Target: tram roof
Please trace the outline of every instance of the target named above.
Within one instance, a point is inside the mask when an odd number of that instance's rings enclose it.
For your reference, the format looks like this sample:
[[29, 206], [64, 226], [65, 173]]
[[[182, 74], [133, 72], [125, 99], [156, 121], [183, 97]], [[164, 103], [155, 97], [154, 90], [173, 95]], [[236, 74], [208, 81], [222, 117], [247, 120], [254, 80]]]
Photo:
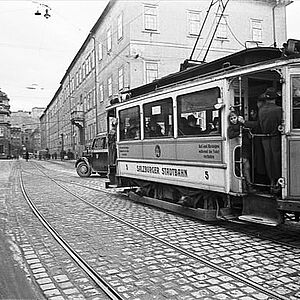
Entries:
[[194, 61], [194, 62], [185, 61], [181, 66], [181, 71], [173, 73], [149, 83], [132, 89], [125, 93], [130, 93], [130, 97], [134, 97], [151, 92], [155, 90], [160, 87], [166, 86], [171, 84], [189, 79], [214, 72], [220, 72], [225, 70], [229, 68], [235, 68], [252, 64], [280, 58], [283, 56], [282, 52], [279, 48], [265, 47], [261, 47], [257, 48], [252, 48], [246, 49], [219, 59], [215, 60], [211, 62], [198, 64]]

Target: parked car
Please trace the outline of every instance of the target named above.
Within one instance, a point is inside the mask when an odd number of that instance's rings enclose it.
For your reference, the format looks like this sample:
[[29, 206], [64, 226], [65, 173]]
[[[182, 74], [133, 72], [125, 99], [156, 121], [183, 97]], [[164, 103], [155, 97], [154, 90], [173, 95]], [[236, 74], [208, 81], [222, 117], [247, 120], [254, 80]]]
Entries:
[[106, 176], [108, 172], [108, 155], [107, 138], [106, 134], [98, 134], [93, 140], [91, 148], [86, 150], [80, 158], [76, 161], [75, 166], [77, 173], [80, 177], [88, 177], [92, 174], [97, 173], [102, 176]]

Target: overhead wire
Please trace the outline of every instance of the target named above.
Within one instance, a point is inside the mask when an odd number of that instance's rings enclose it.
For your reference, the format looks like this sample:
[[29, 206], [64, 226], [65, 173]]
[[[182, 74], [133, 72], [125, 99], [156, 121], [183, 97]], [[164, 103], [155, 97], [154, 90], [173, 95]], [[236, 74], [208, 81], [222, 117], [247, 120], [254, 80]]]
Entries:
[[[197, 61], [199, 57], [202, 53], [203, 50], [204, 52], [204, 49], [206, 45], [206, 44], [210, 38], [210, 36], [213, 30], [213, 26], [211, 26], [209, 31], [204, 42], [196, 59]], [[219, 5], [216, 13], [215, 14], [214, 18], [213, 19], [213, 25], [216, 21], [216, 20], [218, 13], [220, 5]]]

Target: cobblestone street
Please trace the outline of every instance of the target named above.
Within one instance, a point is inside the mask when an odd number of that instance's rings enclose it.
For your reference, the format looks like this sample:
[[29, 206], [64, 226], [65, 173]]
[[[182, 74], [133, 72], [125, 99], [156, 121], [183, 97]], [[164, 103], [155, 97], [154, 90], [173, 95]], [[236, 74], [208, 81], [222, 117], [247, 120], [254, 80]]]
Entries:
[[300, 263], [299, 232], [297, 228], [261, 228], [254, 225], [240, 224], [207, 223], [187, 218], [133, 202], [117, 191], [104, 189], [106, 179], [95, 176], [86, 179], [78, 177], [71, 162], [49, 161], [21, 161], [0, 161], [1, 195], [1, 237], [1, 253], [5, 252], [6, 262], [5, 267], [14, 279], [4, 275], [4, 268], [1, 269], [0, 283], [1, 289], [0, 295], [2, 299], [112, 299], [78, 266], [32, 212], [21, 191], [19, 177], [21, 173], [26, 193], [46, 220], [67, 243], [117, 294], [116, 299], [244, 299], [300, 299]]

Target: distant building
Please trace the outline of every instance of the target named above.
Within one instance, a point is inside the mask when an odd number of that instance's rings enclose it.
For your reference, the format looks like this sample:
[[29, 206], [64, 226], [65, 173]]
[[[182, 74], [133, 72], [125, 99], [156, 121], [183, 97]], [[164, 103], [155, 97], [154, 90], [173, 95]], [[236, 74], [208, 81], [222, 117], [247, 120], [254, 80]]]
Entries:
[[11, 145], [10, 126], [11, 128], [10, 119], [10, 110], [9, 99], [5, 93], [0, 90], [0, 158], [7, 158], [11, 156]]
[[[208, 17], [192, 57], [191, 54], [202, 26], [211, 1], [131, 1], [111, 0], [95, 24], [61, 80], [59, 87], [40, 119], [42, 128], [42, 145], [52, 153], [70, 149], [74, 152], [79, 153], [89, 144], [97, 133], [106, 132], [106, 115], [105, 110], [111, 100], [127, 90], [149, 82], [173, 72], [179, 71], [180, 64], [187, 59], [202, 61], [210, 61], [243, 49], [247, 46], [281, 46], [286, 40], [286, 6], [292, 1], [284, 0], [235, 0], [229, 1], [223, 15], [221, 10], [217, 10], [221, 1], [216, 1]], [[218, 22], [219, 24], [214, 37], [211, 36]], [[207, 50], [211, 40], [211, 48]]]
[[14, 143], [15, 145], [18, 144], [17, 139], [21, 139], [21, 146], [26, 148], [30, 152], [35, 153], [39, 150], [41, 150], [41, 145], [40, 124], [39, 119], [45, 109], [46, 108], [41, 108], [35, 107], [30, 111], [26, 111], [20, 110], [16, 112], [11, 112], [11, 124], [13, 127], [13, 131], [12, 131]]
[[11, 133], [11, 153], [13, 156], [14, 157], [18, 157], [22, 155], [22, 135], [21, 128], [19, 127], [11, 127], [10, 131]]

